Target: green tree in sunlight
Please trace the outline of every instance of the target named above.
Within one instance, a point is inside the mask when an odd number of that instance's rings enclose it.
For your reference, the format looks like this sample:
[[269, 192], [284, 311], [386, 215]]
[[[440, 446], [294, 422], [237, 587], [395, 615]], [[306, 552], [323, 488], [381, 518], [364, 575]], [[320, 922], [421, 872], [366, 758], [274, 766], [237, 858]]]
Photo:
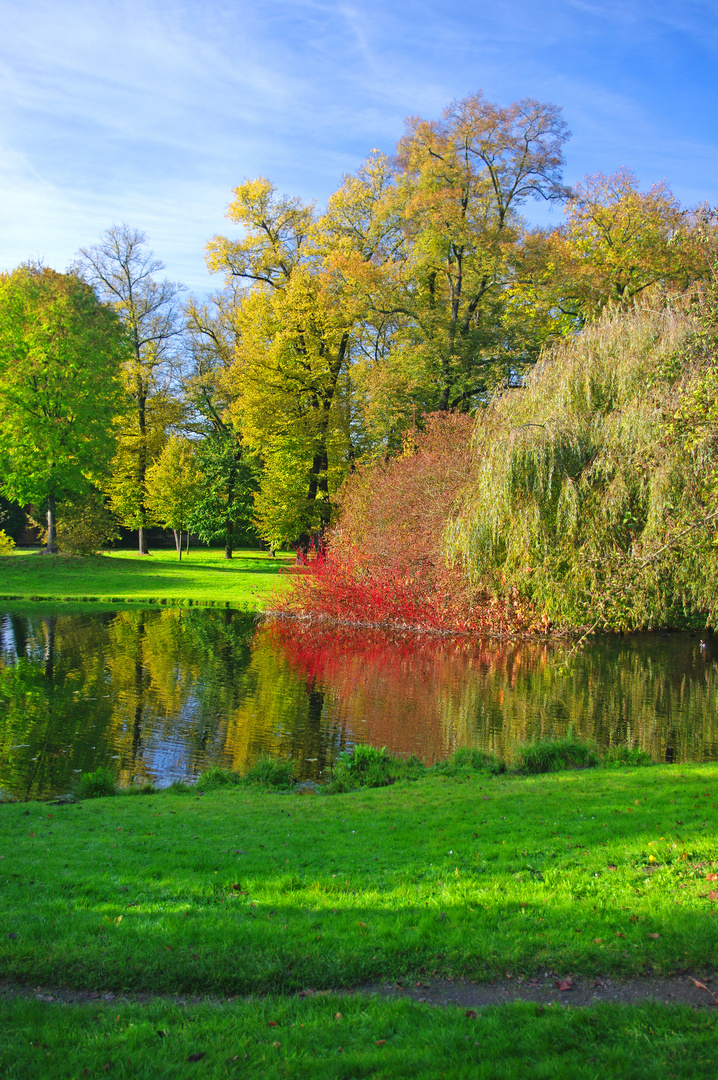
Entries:
[[[146, 505], [149, 513], [165, 527], [173, 529], [179, 561], [182, 556], [183, 532], [187, 531], [199, 501], [203, 482], [202, 476], [197, 467], [195, 446], [187, 440], [172, 435], [157, 459], [147, 471], [146, 484]], [[186, 541], [189, 548], [189, 533]]]
[[10, 499], [47, 507], [47, 552], [56, 552], [56, 505], [65, 497], [82, 495], [103, 481], [114, 448], [113, 419], [127, 404], [120, 380], [120, 366], [128, 354], [128, 344], [120, 321], [110, 307], [100, 302], [92, 288], [73, 274], [61, 274], [42, 266], [27, 264], [0, 278], [0, 491]]

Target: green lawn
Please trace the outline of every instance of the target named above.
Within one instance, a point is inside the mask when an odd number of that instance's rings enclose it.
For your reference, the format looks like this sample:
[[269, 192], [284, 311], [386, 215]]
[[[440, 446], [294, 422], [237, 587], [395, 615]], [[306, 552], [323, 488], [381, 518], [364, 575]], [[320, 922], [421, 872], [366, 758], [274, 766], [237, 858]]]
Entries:
[[202, 1051], [204, 1075], [268, 1076], [479, 1076], [571, 1076], [586, 1059], [580, 1075], [699, 1076], [717, 1065], [715, 1018], [659, 1005], [566, 1012], [525, 1005], [501, 1006], [468, 1020], [461, 1010], [362, 998], [302, 999], [275, 996], [296, 992], [445, 977], [477, 980], [536, 973], [627, 976], [689, 972], [699, 977], [718, 960], [718, 846], [715, 832], [718, 765], [587, 770], [534, 777], [463, 773], [336, 795], [277, 793], [238, 786], [88, 800], [75, 804], [19, 803], [0, 806], [0, 977], [24, 982], [117, 992], [270, 996], [266, 1000], [186, 1009], [160, 1001], [149, 1010], [127, 1004], [86, 1006], [20, 1002], [3, 1004], [4, 1076], [34, 1076], [44, 1055], [55, 1076], [77, 1076], [110, 1063], [123, 1076], [185, 1076], [199, 1065], [186, 1059]]
[[187, 1008], [160, 1000], [149, 1007], [100, 1000], [90, 1005], [7, 1000], [0, 1008], [5, 1039], [0, 1056], [0, 1076], [33, 1077], [45, 1068], [59, 1077], [94, 1074], [158, 1077], [194, 1075], [272, 1077], [318, 1076], [512, 1077], [706, 1075], [718, 1066], [716, 1017], [658, 1005], [568, 1010], [521, 1004], [491, 1008], [474, 1019], [455, 1007], [438, 1009], [412, 1002], [355, 997], [288, 997], [297, 990], [345, 989], [373, 981], [406, 982], [443, 977], [483, 980], [521, 974], [638, 976], [686, 971], [700, 977], [718, 958], [716, 809], [718, 765], [585, 770], [537, 777], [497, 776], [465, 772], [337, 795], [278, 793], [239, 786], [103, 798], [73, 804], [19, 803], [0, 806], [0, 978], [98, 991], [269, 997]]
[[402, 980], [425, 970], [475, 979], [545, 970], [636, 975], [714, 964], [718, 958], [718, 888], [706, 874], [718, 872], [714, 796], [718, 765], [584, 771], [537, 777], [437, 777], [334, 796], [268, 793], [245, 788], [122, 796], [61, 805], [35, 803], [4, 805], [0, 813], [0, 860], [3, 902], [0, 923], [0, 963], [4, 977], [157, 992], [280, 993], [305, 987], [344, 987], [376, 979]]
[[267, 553], [256, 551], [239, 551], [232, 560], [225, 560], [220, 549], [195, 548], [179, 563], [175, 551], [159, 550], [144, 557], [125, 551], [110, 551], [95, 557], [48, 556], [35, 551], [22, 551], [0, 558], [0, 600], [37, 600], [66, 603], [84, 601], [111, 603], [140, 602], [217, 604], [259, 610], [271, 606], [272, 598], [282, 594], [288, 586], [289, 578], [278, 571], [293, 563], [293, 553], [270, 558]]
[[532, 1080], [536, 1078], [603, 1080], [607, 1076], [626, 1078], [707, 1078], [718, 1070], [718, 1017], [683, 1007], [601, 1005], [589, 1010], [521, 1004], [492, 1007], [471, 1018], [462, 1007], [434, 1008], [404, 1000], [389, 1001], [357, 995], [306, 999], [268, 999], [185, 1006], [158, 1001], [144, 1005], [99, 1001], [88, 1005], [64, 1005], [22, 1000], [0, 1005], [3, 1038], [0, 1047], [0, 1075], [18, 1080], [50, 1076], [57, 1080], [90, 1076], [129, 1077], [144, 1080], [182, 1080], [189, 1077], [241, 1077], [256, 1080], [347, 1080], [407, 1077], [413, 1080]]

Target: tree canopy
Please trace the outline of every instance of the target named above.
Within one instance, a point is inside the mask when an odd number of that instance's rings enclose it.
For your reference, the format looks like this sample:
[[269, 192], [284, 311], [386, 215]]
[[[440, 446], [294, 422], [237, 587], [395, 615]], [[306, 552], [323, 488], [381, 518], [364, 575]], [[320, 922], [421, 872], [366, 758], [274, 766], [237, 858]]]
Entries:
[[93, 289], [73, 274], [61, 274], [42, 266], [27, 264], [0, 278], [0, 458], [2, 465], [0, 487], [8, 498], [48, 507], [48, 550], [55, 550], [55, 503], [68, 495], [79, 495], [104, 479], [113, 450], [113, 421], [126, 405], [119, 371], [130, 350], [122, 324], [113, 310], [99, 301]]

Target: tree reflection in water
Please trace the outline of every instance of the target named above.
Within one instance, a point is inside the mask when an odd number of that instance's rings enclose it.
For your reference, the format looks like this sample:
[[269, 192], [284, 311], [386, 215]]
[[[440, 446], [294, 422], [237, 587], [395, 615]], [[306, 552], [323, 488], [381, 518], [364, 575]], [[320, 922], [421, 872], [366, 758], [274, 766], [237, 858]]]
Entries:
[[295, 760], [299, 777], [322, 780], [341, 750], [357, 742], [368, 742], [433, 762], [461, 746], [476, 746], [506, 754], [516, 742], [572, 730], [605, 746], [624, 744], [641, 747], [661, 761], [709, 760], [718, 757], [718, 671], [712, 650], [688, 634], [596, 639], [567, 661], [567, 646], [546, 641], [490, 641], [328, 628], [288, 621], [255, 623], [251, 616], [230, 610], [154, 609], [70, 615], [17, 612], [0, 617], [0, 786], [19, 797], [41, 797], [68, 791], [79, 772], [106, 765], [124, 784], [192, 779], [211, 763], [243, 771], [262, 752]]

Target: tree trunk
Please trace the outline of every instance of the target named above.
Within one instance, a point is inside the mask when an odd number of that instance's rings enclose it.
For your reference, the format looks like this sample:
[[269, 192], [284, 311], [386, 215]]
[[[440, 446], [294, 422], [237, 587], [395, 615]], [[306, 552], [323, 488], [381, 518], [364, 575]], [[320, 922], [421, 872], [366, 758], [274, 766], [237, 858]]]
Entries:
[[190, 532], [188, 528], [186, 535], [186, 545], [185, 552], [188, 557], [190, 545]]
[[57, 553], [58, 549], [56, 531], [56, 505], [54, 491], [48, 495], [47, 506], [47, 541], [45, 549], [46, 553]]
[[141, 555], [149, 555], [147, 540], [147, 530], [145, 526], [141, 526], [138, 530], [138, 553]]

